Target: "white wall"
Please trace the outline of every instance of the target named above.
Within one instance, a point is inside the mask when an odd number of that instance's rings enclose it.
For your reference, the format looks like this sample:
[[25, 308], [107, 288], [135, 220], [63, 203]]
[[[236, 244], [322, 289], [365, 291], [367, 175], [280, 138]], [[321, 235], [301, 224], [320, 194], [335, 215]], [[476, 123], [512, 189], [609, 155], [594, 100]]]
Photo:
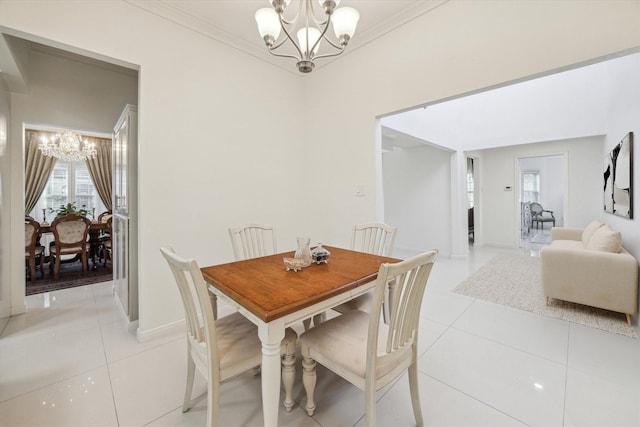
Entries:
[[630, 220], [609, 213], [605, 213], [601, 206], [599, 218], [610, 225], [615, 230], [621, 231], [623, 238], [623, 246], [640, 260], [640, 238], [638, 232], [638, 218], [640, 218], [640, 105], [640, 59], [633, 57], [628, 58], [629, 66], [626, 70], [620, 70], [620, 74], [612, 75], [610, 79], [630, 82], [625, 87], [618, 87], [609, 105], [608, 128], [604, 146], [601, 156], [602, 161], [613, 147], [619, 143], [628, 132], [634, 132], [633, 177], [633, 213], [634, 219]]
[[10, 241], [10, 180], [9, 178], [11, 170], [9, 151], [7, 144], [7, 140], [9, 136], [10, 109], [11, 107], [10, 94], [3, 89], [0, 83], [0, 331], [2, 331], [10, 314], [11, 306], [11, 284], [10, 277], [11, 273], [10, 262], [11, 248]]
[[[520, 176], [522, 176], [522, 172], [533, 171], [539, 172], [540, 196], [540, 203], [544, 209], [552, 211], [555, 219], [555, 226], [563, 226], [564, 222], [565, 171], [565, 161], [564, 156], [544, 156], [540, 157], [529, 157], [521, 159], [519, 164]], [[522, 181], [520, 177], [520, 190], [519, 195], [522, 195]]]
[[[226, 228], [248, 221], [273, 223], [278, 229], [279, 249], [295, 249], [295, 236], [303, 231], [307, 166], [304, 162], [302, 79], [123, 2], [113, 1], [54, 2], [46, 1], [2, 1], [0, 5], [0, 25], [11, 31], [76, 47], [140, 66], [139, 119], [139, 332], [143, 340], [183, 318], [179, 296], [159, 249], [161, 245], [173, 245], [177, 252], [196, 259], [203, 265], [229, 261], [233, 257]], [[11, 189], [16, 194], [22, 191], [21, 173], [17, 170], [12, 175]], [[21, 230], [23, 212], [17, 206], [12, 210], [14, 229]], [[20, 148], [20, 140], [14, 136], [10, 144]], [[17, 165], [22, 160], [17, 154], [12, 161]]]
[[[513, 146], [493, 149], [480, 150], [481, 155], [480, 170], [482, 184], [480, 198], [482, 202], [482, 243], [486, 244], [516, 248], [519, 244], [519, 180], [517, 170], [518, 158], [566, 154], [568, 176], [566, 190], [568, 208], [564, 215], [564, 225], [584, 228], [593, 218], [599, 217], [602, 206], [601, 182], [602, 178], [601, 173], [603, 137], [592, 137]], [[503, 191], [506, 186], [512, 187], [513, 191]]]
[[398, 227], [395, 243], [396, 255], [407, 252], [415, 254], [439, 247], [441, 255], [447, 256], [451, 255], [451, 238], [450, 161], [451, 151], [425, 146], [411, 149], [402, 149], [398, 148], [391, 152], [384, 152], [382, 169], [384, 197], [384, 221], [388, 224]]

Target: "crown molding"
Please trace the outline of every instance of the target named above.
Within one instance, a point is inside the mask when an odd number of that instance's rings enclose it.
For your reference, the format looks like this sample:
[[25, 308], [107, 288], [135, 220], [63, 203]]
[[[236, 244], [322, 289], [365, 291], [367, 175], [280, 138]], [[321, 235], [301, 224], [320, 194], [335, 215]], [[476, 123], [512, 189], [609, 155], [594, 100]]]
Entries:
[[[297, 71], [291, 62], [269, 54], [262, 43], [250, 43], [239, 37], [217, 27], [212, 23], [204, 20], [190, 13], [186, 9], [178, 7], [162, 0], [153, 1], [143, 0], [123, 0], [126, 2], [150, 13], [210, 38], [218, 42], [243, 52], [258, 59], [269, 63], [299, 76], [304, 75]], [[347, 49], [340, 57], [344, 56], [425, 14], [446, 3], [451, 0], [427, 0], [425, 1], [416, 1], [409, 6], [403, 7], [394, 14], [364, 31], [357, 33]], [[319, 68], [339, 59], [338, 57], [324, 59], [315, 65]]]

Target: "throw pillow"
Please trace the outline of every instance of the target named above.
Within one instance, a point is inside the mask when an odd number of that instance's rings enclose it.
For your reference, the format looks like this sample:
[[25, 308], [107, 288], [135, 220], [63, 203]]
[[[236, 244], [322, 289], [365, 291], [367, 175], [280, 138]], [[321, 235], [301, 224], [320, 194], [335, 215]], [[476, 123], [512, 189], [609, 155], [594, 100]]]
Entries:
[[604, 225], [597, 229], [589, 240], [587, 247], [590, 250], [617, 253], [621, 251], [621, 236], [620, 232], [611, 230], [610, 225]]
[[584, 247], [587, 248], [588, 246], [589, 241], [597, 230], [605, 224], [598, 220], [594, 220], [583, 230], [582, 237], [582, 242]]

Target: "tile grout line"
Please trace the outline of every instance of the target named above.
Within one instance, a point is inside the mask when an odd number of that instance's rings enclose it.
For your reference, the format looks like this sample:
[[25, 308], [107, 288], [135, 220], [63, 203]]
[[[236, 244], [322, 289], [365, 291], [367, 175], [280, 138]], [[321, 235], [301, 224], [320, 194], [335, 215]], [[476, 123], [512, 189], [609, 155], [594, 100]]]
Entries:
[[96, 316], [100, 335], [100, 339], [105, 360], [105, 366], [107, 373], [112, 400], [113, 405], [113, 409], [117, 426], [120, 426], [120, 421], [118, 416], [118, 412], [116, 403], [115, 396], [112, 379], [110, 368], [110, 363], [108, 359], [104, 338], [103, 327], [97, 308], [97, 298], [95, 288], [92, 289], [93, 293], [94, 305], [96, 308]]

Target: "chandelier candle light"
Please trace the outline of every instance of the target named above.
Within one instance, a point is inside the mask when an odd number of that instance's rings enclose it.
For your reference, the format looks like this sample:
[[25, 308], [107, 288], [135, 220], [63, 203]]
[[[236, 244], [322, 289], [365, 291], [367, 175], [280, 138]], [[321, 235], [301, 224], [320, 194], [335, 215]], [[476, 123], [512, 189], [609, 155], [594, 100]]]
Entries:
[[80, 134], [65, 129], [62, 133], [58, 133], [49, 138], [43, 135], [40, 139], [39, 147], [44, 156], [54, 157], [64, 161], [76, 161], [90, 159], [96, 156], [97, 152], [95, 147], [95, 143], [84, 140]]
[[[298, 70], [303, 73], [309, 73], [315, 68], [314, 59], [336, 56], [342, 53], [355, 32], [359, 17], [358, 11], [350, 7], [336, 8], [341, 0], [317, 0], [326, 16], [320, 19], [316, 17], [313, 5], [313, 0], [299, 0], [299, 7], [297, 13], [291, 18], [285, 18], [285, 12], [292, 0], [269, 0], [274, 8], [262, 8], [256, 12], [255, 17], [260, 34], [269, 50], [274, 56], [289, 57], [297, 60]], [[335, 50], [329, 53], [317, 55], [320, 43], [324, 38]], [[295, 48], [296, 54], [284, 53], [276, 53], [276, 50], [283, 46], [288, 40]], [[333, 29], [338, 42], [332, 41], [326, 34], [332, 23]], [[278, 42], [281, 30], [286, 35]], [[291, 36], [295, 33], [298, 42]]]

